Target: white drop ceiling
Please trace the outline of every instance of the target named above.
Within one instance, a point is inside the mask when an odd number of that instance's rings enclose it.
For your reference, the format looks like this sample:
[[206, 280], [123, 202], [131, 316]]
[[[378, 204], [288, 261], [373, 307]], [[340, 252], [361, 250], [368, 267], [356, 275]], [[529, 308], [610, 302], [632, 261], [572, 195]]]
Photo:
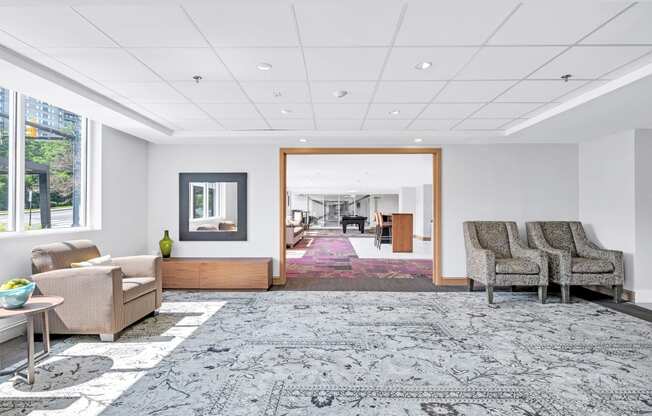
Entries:
[[[175, 135], [190, 137], [196, 133], [263, 130], [349, 132], [359, 131], [469, 133], [502, 134], [506, 128], [527, 120], [571, 98], [652, 62], [652, 3], [584, 1], [555, 3], [537, 1], [521, 2], [506, 0], [469, 2], [418, 0], [332, 1], [307, 0], [285, 1], [232, 0], [216, 2], [204, 0], [105, 2], [94, 0], [61, 1], [0, 1], [0, 43], [171, 129]], [[430, 69], [418, 70], [414, 66], [421, 62], [432, 62]], [[267, 72], [256, 68], [262, 62], [273, 65]], [[332, 93], [342, 90], [349, 92], [340, 99]], [[563, 74], [573, 74], [569, 82], [559, 79]], [[196, 74], [203, 78], [198, 84], [191, 79]]]

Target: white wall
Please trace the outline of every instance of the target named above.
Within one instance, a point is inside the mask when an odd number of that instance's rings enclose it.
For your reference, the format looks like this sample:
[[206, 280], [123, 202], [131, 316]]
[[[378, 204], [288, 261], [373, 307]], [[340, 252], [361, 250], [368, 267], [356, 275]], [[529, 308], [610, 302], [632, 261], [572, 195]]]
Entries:
[[636, 292], [636, 303], [652, 303], [652, 162], [652, 130], [636, 130], [635, 155], [636, 159], [635, 178], [636, 229], [635, 240], [636, 247], [635, 264], [635, 279], [634, 284]]
[[468, 220], [511, 220], [517, 222], [521, 231], [521, 235], [525, 240], [524, 221], [539, 220], [573, 220], [578, 218], [578, 144], [494, 144], [490, 145], [455, 145], [445, 146], [442, 151], [442, 275], [446, 277], [466, 277], [462, 222]]
[[416, 211], [414, 221], [414, 230], [415, 236], [424, 237], [431, 237], [431, 221], [433, 217], [432, 214], [432, 184], [426, 184], [416, 187]]
[[[149, 218], [148, 235], [149, 251], [158, 251], [157, 242], [166, 228], [170, 230], [175, 241], [173, 256], [261, 256], [274, 258], [274, 274], [278, 274], [278, 146], [218, 145], [151, 145], [149, 156]], [[443, 147], [442, 198], [443, 275], [449, 277], [465, 276], [465, 257], [462, 233], [462, 221], [476, 219], [503, 219], [517, 221], [521, 227], [526, 220], [578, 219], [578, 146], [574, 144], [507, 144], [503, 145], [452, 145]], [[248, 225], [249, 235], [247, 242], [178, 242], [178, 172], [248, 172]], [[381, 199], [375, 208], [384, 212], [395, 212], [398, 208], [398, 197]]]
[[[24, 235], [8, 238], [0, 237], [0, 280], [15, 277], [31, 275], [31, 249], [39, 244], [75, 239], [92, 239], [99, 247], [101, 252], [115, 256], [146, 253], [147, 181], [147, 142], [107, 127], [103, 127], [101, 141], [102, 224], [100, 230], [68, 232], [43, 235]], [[0, 322], [0, 342], [14, 335], [1, 332], [8, 324], [7, 320]]]
[[[248, 145], [150, 145], [149, 152], [148, 198], [149, 202], [148, 237], [149, 252], [158, 253], [158, 242], [162, 237], [164, 230], [168, 229], [174, 242], [172, 256], [185, 257], [272, 257], [274, 261], [274, 274], [278, 276], [279, 209], [278, 146]], [[210, 242], [190, 241], [179, 241], [179, 172], [248, 172], [248, 241], [235, 242], [215, 241]]]
[[634, 263], [635, 241], [635, 144], [633, 131], [627, 131], [581, 143], [579, 147], [579, 173], [580, 195], [579, 202], [580, 216], [589, 237], [603, 247], [623, 251], [625, 264], [625, 288], [632, 290], [635, 273]]

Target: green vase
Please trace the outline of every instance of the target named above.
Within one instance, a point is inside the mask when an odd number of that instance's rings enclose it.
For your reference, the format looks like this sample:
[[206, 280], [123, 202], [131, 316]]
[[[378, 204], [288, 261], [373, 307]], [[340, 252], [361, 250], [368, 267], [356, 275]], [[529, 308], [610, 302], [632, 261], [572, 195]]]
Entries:
[[160, 240], [159, 243], [160, 250], [163, 258], [169, 258], [171, 254], [173, 244], [173, 240], [170, 238], [168, 230], [165, 230], [164, 233], [163, 239]]

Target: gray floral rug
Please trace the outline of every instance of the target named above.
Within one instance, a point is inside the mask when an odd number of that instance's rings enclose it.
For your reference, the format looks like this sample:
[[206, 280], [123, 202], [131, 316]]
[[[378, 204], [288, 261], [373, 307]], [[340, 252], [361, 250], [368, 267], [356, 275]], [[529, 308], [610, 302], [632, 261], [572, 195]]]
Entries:
[[539, 304], [530, 293], [496, 293], [496, 305], [486, 305], [484, 293], [271, 292], [263, 293], [167, 292], [161, 313], [129, 328], [116, 343], [100, 343], [96, 337], [72, 337], [55, 345], [53, 356], [39, 366], [36, 383], [31, 387], [16, 379], [0, 379], [0, 415], [38, 414], [43, 415], [237, 415], [291, 416], [298, 415], [450, 415], [542, 416], [551, 415], [639, 415], [652, 413], [652, 324], [587, 302]]

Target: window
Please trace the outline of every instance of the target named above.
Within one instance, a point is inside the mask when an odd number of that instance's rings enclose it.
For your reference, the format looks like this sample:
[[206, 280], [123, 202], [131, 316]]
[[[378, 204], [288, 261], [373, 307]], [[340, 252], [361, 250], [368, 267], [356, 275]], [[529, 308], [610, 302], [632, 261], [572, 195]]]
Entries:
[[[82, 200], [83, 185], [82, 181], [85, 159], [83, 142], [82, 138], [85, 134], [84, 121], [81, 116], [30, 97], [24, 96], [24, 103], [35, 103], [37, 110], [40, 106], [43, 111], [33, 111], [30, 106], [25, 106], [24, 118], [25, 178], [25, 217], [23, 221], [25, 230], [78, 227], [84, 224]], [[55, 114], [54, 122], [46, 122], [50, 114]]]
[[203, 218], [204, 216], [204, 186], [201, 184], [191, 184], [192, 189], [191, 198], [192, 196], [193, 217], [194, 219]]
[[193, 220], [206, 219], [223, 218], [225, 213], [224, 207], [220, 205], [224, 199], [223, 195], [225, 187], [225, 183], [197, 183], [193, 182], [189, 184], [191, 190], [190, 194]]
[[[81, 116], [46, 102], [11, 91], [0, 88], [0, 231], [27, 231], [43, 229], [80, 227], [86, 225], [87, 120]], [[16, 159], [24, 154], [23, 160]]]
[[9, 135], [10, 131], [9, 112], [9, 100], [10, 94], [8, 90], [0, 87], [0, 232], [9, 231], [9, 185], [10, 181], [9, 172], [9, 147], [10, 139]]

